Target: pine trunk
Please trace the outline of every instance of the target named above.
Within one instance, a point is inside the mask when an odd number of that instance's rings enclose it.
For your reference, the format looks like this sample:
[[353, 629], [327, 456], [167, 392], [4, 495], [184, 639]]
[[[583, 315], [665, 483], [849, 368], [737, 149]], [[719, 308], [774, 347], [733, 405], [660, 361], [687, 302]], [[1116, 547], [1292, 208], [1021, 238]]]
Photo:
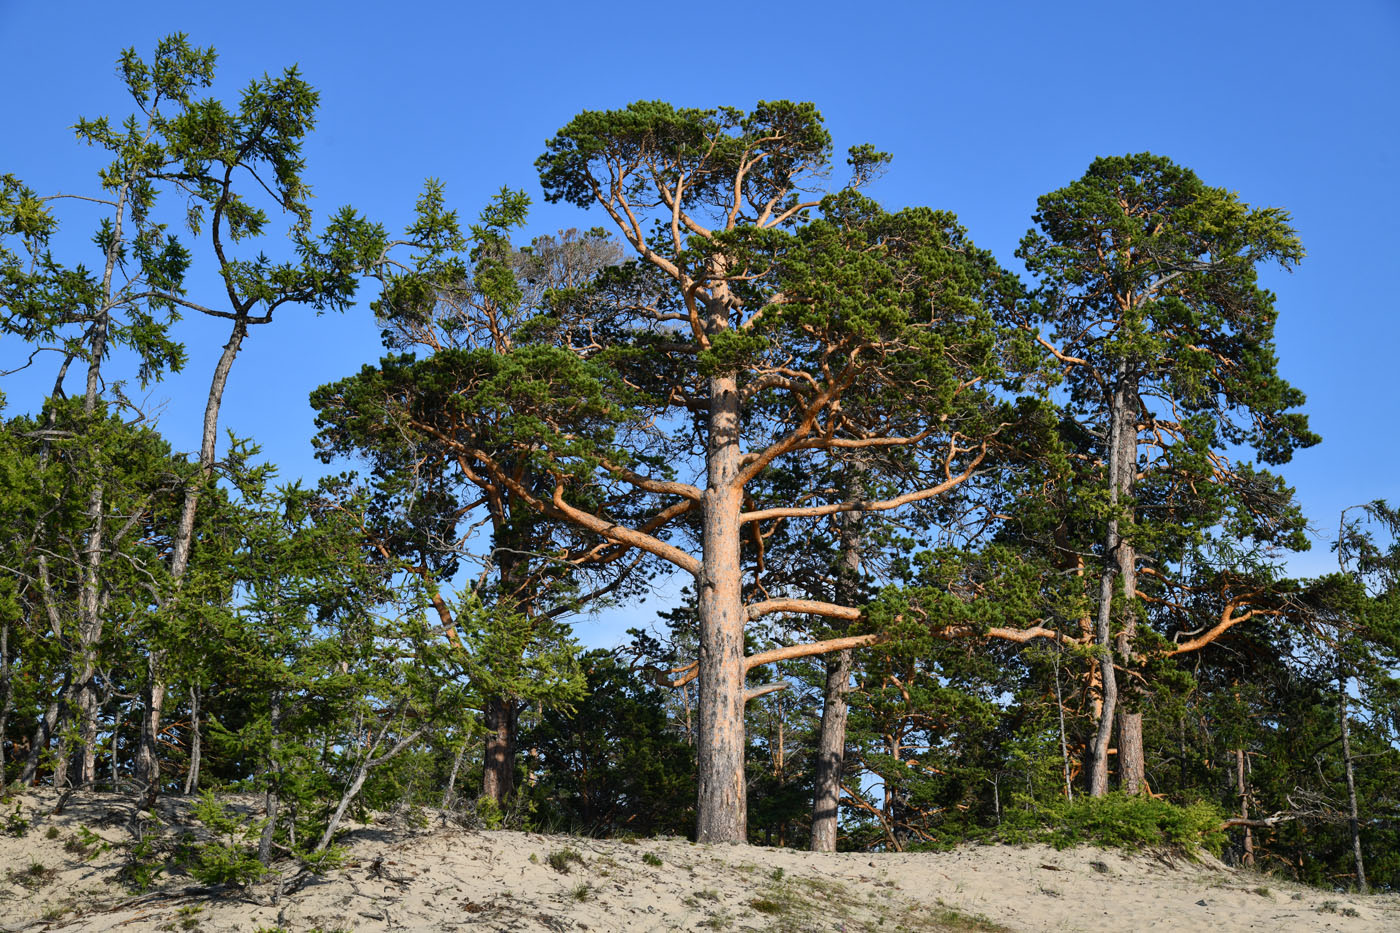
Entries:
[[487, 702], [484, 716], [486, 728], [482, 796], [490, 799], [503, 808], [515, 789], [515, 764], [519, 709], [515, 701], [509, 698], [495, 698]]
[[825, 694], [819, 744], [817, 752], [811, 839], [811, 850], [818, 852], [836, 852], [839, 823], [839, 806], [846, 740], [848, 713], [847, 695], [852, 669], [852, 651], [846, 648], [827, 660]]
[[736, 377], [722, 374], [709, 379], [710, 402], [707, 462], [707, 485], [703, 500], [702, 539], [702, 565], [697, 582], [700, 627], [699, 666], [697, 842], [746, 844], [747, 826], [745, 775], [745, 697], [744, 640], [746, 615], [742, 593], [742, 569], [740, 561], [740, 520], [743, 493], [737, 481], [741, 463], [740, 428], [740, 399]]
[[[846, 742], [848, 715], [847, 696], [853, 664], [852, 650], [848, 649], [827, 660], [823, 712], [817, 753], [811, 837], [811, 851], [836, 852], [839, 824], [839, 803]], [[848, 513], [840, 523], [840, 553], [834, 599], [840, 605], [855, 605], [859, 600], [864, 525], [860, 513]], [[864, 495], [863, 470], [858, 462], [849, 473], [856, 477], [857, 494]]]
[[1339, 657], [1338, 668], [1339, 712], [1342, 748], [1348, 796], [1348, 817], [1358, 889], [1362, 894], [1367, 893], [1368, 885], [1366, 877], [1361, 843], [1358, 802], [1355, 783], [1353, 759], [1349, 736], [1349, 718], [1346, 691], [1347, 675]]
[[[1136, 590], [1136, 556], [1131, 542], [1123, 539], [1118, 509], [1123, 500], [1131, 496], [1136, 470], [1136, 395], [1128, 384], [1126, 365], [1120, 365], [1112, 397], [1106, 438], [1109, 457], [1108, 472], [1110, 508], [1114, 510], [1107, 524], [1104, 561], [1094, 639], [1100, 652], [1099, 667], [1102, 697], [1098, 726], [1090, 751], [1090, 796], [1100, 797], [1108, 792], [1108, 754], [1116, 719], [1119, 723], [1120, 781], [1127, 792], [1136, 793], [1142, 787], [1143, 765], [1140, 713], [1119, 715], [1115, 654], [1128, 658], [1135, 629], [1133, 607]], [[1119, 613], [1126, 619], [1115, 640], [1113, 633], [1113, 606], [1119, 580], [1125, 597]], [[1124, 751], [1124, 729], [1129, 743], [1136, 746]]]

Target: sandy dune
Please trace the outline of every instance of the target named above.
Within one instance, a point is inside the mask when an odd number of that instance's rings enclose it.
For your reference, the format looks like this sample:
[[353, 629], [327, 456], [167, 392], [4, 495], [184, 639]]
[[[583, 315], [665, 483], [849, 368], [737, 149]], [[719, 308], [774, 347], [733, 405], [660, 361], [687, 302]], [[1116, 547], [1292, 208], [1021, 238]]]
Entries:
[[[55, 816], [52, 794], [18, 797], [21, 818], [29, 822], [23, 836], [0, 836], [0, 930], [133, 931], [334, 931], [338, 930], [625, 931], [705, 930], [772, 931], [978, 930], [1063, 931], [1400, 930], [1400, 898], [1390, 895], [1367, 898], [1308, 889], [1208, 861], [1196, 864], [1150, 854], [1132, 855], [1089, 849], [1060, 852], [1044, 847], [966, 847], [949, 853], [819, 855], [789, 850], [698, 846], [676, 839], [627, 842], [509, 832], [475, 832], [440, 823], [419, 829], [391, 819], [352, 828], [346, 865], [319, 878], [287, 867], [279, 878], [243, 892], [205, 889], [174, 868], [144, 895], [132, 895], [117, 876], [125, 858], [118, 850], [138, 825], [153, 839], [170, 839], [193, 828], [183, 801], [163, 801], [158, 814], [138, 813], [127, 798], [102, 795], [75, 797]], [[84, 829], [114, 844], [105, 851]], [[0, 820], [15, 813], [12, 799]]]

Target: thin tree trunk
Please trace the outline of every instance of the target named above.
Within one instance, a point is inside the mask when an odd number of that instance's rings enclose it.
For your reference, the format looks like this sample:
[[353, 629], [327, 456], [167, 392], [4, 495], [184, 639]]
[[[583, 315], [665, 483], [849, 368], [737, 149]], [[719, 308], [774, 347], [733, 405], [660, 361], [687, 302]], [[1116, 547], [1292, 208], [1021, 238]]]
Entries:
[[[240, 310], [214, 371], [206, 401], [203, 423], [198, 476], [186, 485], [179, 522], [172, 545], [170, 575], [177, 592], [167, 610], [173, 610], [178, 599], [178, 589], [187, 568], [192, 545], [197, 507], [202, 488], [212, 474], [214, 468], [219, 414], [231, 367], [247, 334], [246, 314]], [[144, 689], [145, 707], [135, 772], [136, 780], [147, 788], [148, 796], [152, 797], [158, 792], [159, 760], [158, 738], [161, 726], [162, 709], [166, 688], [164, 677], [165, 648], [149, 652], [147, 683]]]
[[[1249, 820], [1249, 792], [1246, 780], [1246, 755], [1244, 750], [1241, 746], [1236, 752], [1237, 790], [1240, 800], [1240, 818], [1244, 821]], [[1251, 827], [1246, 821], [1243, 825], [1244, 833], [1244, 850], [1243, 861], [1246, 867], [1253, 868], [1255, 864], [1254, 844]]]
[[[1108, 753], [1116, 709], [1117, 689], [1111, 626], [1115, 576], [1114, 560], [1119, 543], [1118, 518], [1115, 514], [1109, 519], [1105, 543], [1105, 551], [1096, 621], [1095, 640], [1099, 653], [1099, 672], [1102, 701], [1097, 729], [1090, 751], [1089, 774], [1091, 796], [1100, 797], [1108, 792]], [[1117, 507], [1120, 447], [1118, 443], [1118, 426], [1123, 405], [1122, 386], [1115, 389], [1108, 433], [1109, 447], [1109, 490], [1110, 508]]]
[[486, 728], [483, 775], [482, 796], [490, 799], [496, 804], [503, 807], [515, 789], [515, 763], [519, 709], [515, 700], [511, 698], [495, 698], [487, 701], [484, 716]]
[[1061, 744], [1063, 777], [1067, 801], [1073, 802], [1073, 792], [1065, 723], [1064, 704], [1062, 693], [1060, 673], [1060, 658], [1063, 648], [1061, 643], [1057, 641], [1057, 651], [1054, 661], [1055, 682], [1060, 744]]
[[[744, 641], [746, 618], [743, 601], [740, 545], [742, 490], [737, 481], [741, 465], [739, 388], [735, 376], [728, 374], [710, 377], [707, 465], [707, 485], [703, 495], [702, 562], [697, 581], [700, 628], [699, 667], [697, 842], [741, 844], [747, 843], [747, 806], [745, 784], [745, 692]], [[710, 329], [723, 329], [728, 310], [719, 302], [712, 302]]]
[[260, 863], [266, 866], [271, 864], [272, 850], [280, 803], [278, 788], [280, 781], [280, 766], [278, 760], [278, 752], [280, 748], [280, 725], [281, 713], [280, 696], [274, 691], [270, 711], [269, 768], [272, 779], [265, 791], [265, 822], [259, 842], [258, 857]]
[[378, 758], [371, 757], [389, 730], [386, 725], [379, 733], [357, 768], [351, 783], [344, 792], [314, 852], [321, 852], [328, 847], [350, 803], [355, 799], [362, 787], [370, 770], [394, 757], [416, 739], [424, 731], [421, 727], [414, 730]]
[[464, 740], [459, 746], [455, 754], [447, 785], [442, 798], [440, 809], [446, 811], [455, 803], [455, 785], [466, 748], [466, 743]]
[[191, 709], [191, 742], [189, 766], [182, 793], [187, 796], [197, 791], [201, 761], [201, 750], [200, 695], [198, 686], [193, 686], [190, 693]]
[[1358, 890], [1362, 893], [1367, 893], [1368, 887], [1364, 865], [1360, 834], [1359, 813], [1355, 782], [1353, 761], [1349, 735], [1349, 718], [1346, 691], [1347, 676], [1339, 652], [1338, 671], [1339, 714], [1342, 746], [1348, 795], [1348, 819], [1351, 836]]
[[8, 739], [8, 721], [13, 699], [13, 690], [12, 673], [9, 652], [9, 639], [10, 625], [7, 619], [0, 631], [0, 680], [3, 684], [3, 701], [0, 701], [0, 788], [8, 786], [6, 771], [5, 746]]

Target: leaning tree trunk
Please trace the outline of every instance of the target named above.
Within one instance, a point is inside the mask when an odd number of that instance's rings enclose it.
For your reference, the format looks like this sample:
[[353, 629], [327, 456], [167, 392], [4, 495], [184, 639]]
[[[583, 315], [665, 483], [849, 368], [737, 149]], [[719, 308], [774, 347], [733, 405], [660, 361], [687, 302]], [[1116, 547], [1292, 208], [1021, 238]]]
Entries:
[[[178, 600], [178, 589], [187, 568], [192, 545], [197, 506], [202, 488], [212, 474], [214, 466], [219, 414], [231, 367], [247, 334], [246, 314], [240, 312], [214, 371], [204, 413], [198, 475], [186, 485], [180, 518], [172, 546], [170, 573], [176, 593], [167, 609], [173, 611]], [[164, 667], [166, 649], [152, 649], [148, 657], [147, 679], [143, 692], [144, 706], [140, 741], [134, 769], [137, 783], [145, 786], [148, 799], [153, 802], [159, 788], [159, 768], [158, 745], [166, 687]]]
[[1364, 894], [1368, 889], [1361, 844], [1358, 803], [1355, 782], [1353, 760], [1350, 743], [1348, 705], [1346, 694], [1347, 675], [1339, 652], [1338, 665], [1338, 702], [1342, 746], [1348, 795], [1348, 820], [1351, 837], [1358, 890]]
[[697, 842], [743, 844], [747, 842], [747, 808], [745, 782], [745, 692], [744, 641], [746, 616], [742, 593], [740, 554], [740, 517], [743, 491], [737, 481], [741, 465], [740, 428], [740, 398], [736, 377], [728, 374], [710, 377], [707, 483], [703, 496], [702, 562], [697, 581], [700, 630], [699, 666]]

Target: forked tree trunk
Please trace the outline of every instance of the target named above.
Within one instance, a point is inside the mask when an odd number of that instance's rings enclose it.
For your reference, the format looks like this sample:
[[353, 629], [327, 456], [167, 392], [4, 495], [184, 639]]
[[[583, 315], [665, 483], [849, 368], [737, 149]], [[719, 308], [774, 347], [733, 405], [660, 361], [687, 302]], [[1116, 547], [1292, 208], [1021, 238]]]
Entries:
[[722, 374], [709, 379], [710, 401], [707, 460], [707, 484], [703, 495], [702, 562], [697, 581], [700, 639], [699, 649], [698, 774], [697, 842], [746, 844], [747, 824], [745, 777], [745, 695], [744, 640], [746, 617], [741, 588], [740, 539], [742, 491], [737, 482], [741, 461], [740, 430], [740, 399], [736, 377]]
[[[20, 775], [20, 783], [25, 786], [31, 785], [36, 779], [43, 755], [47, 751], [60, 717], [61, 708], [68, 692], [68, 684], [65, 683], [58, 696], [47, 705], [36, 727], [30, 751]], [[54, 783], [58, 783], [57, 776]]]

